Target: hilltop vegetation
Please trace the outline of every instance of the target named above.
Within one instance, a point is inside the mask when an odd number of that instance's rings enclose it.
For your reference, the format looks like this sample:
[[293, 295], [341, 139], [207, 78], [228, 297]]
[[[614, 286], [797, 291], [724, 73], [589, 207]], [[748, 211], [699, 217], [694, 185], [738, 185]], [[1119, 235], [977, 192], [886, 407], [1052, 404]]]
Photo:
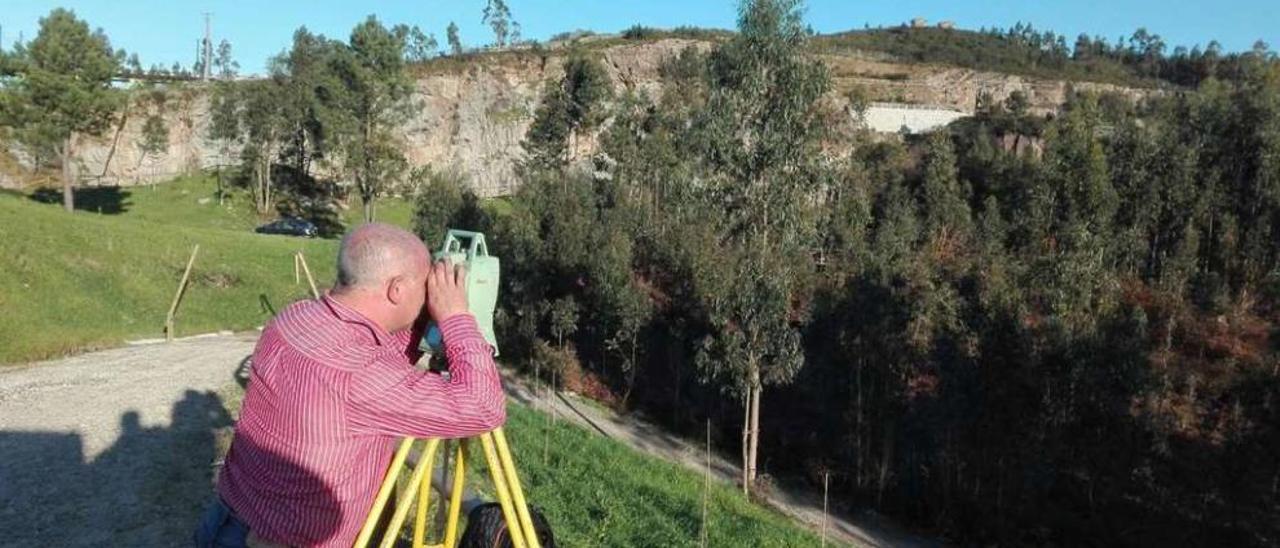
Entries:
[[1025, 75], [1051, 79], [1093, 81], [1140, 87], [1160, 85], [1196, 86], [1208, 78], [1233, 79], [1240, 77], [1253, 57], [1275, 58], [1267, 45], [1259, 40], [1250, 51], [1226, 54], [1215, 40], [1203, 48], [1178, 46], [1169, 51], [1163, 38], [1143, 28], [1112, 42], [1103, 37], [1082, 34], [1068, 45], [1068, 38], [1050, 31], [1037, 30], [1028, 24], [1020, 23], [1006, 30], [996, 28], [976, 31], [950, 28], [904, 26], [848, 32], [814, 37], [813, 44], [815, 51], [826, 53], [878, 52], [900, 61], [956, 66], [992, 72]]

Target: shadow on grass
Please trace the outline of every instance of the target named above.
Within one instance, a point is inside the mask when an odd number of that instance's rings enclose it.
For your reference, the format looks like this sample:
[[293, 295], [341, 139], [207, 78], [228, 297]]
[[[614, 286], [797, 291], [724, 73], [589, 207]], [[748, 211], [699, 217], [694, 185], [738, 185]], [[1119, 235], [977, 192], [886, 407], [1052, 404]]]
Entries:
[[[117, 214], [124, 213], [132, 205], [128, 200], [132, 192], [115, 186], [93, 187], [74, 189], [74, 206], [76, 210], [105, 214]], [[50, 204], [60, 204], [63, 198], [61, 189], [55, 188], [40, 188], [30, 194], [29, 198], [34, 201]]]

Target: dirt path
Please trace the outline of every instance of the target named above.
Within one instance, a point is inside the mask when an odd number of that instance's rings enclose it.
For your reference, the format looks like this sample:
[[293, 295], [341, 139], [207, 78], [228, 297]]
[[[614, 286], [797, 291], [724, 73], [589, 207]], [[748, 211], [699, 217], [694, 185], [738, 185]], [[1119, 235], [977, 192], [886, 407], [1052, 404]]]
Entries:
[[[0, 370], [0, 538], [5, 546], [185, 546], [192, 527], [209, 496], [214, 462], [235, 414], [227, 397], [241, 363], [253, 351], [256, 333], [191, 338], [170, 343], [132, 346]], [[703, 471], [706, 456], [700, 447], [671, 435], [650, 424], [617, 415], [571, 396], [546, 395], [511, 377], [507, 385], [512, 398], [556, 414], [646, 452]], [[936, 543], [900, 532], [870, 516], [835, 516], [829, 522], [829, 538], [864, 546], [928, 546]], [[817, 529], [822, 520], [820, 496], [779, 487], [770, 502], [781, 511]], [[736, 475], [733, 464], [715, 456], [712, 467], [716, 478], [730, 483]]]

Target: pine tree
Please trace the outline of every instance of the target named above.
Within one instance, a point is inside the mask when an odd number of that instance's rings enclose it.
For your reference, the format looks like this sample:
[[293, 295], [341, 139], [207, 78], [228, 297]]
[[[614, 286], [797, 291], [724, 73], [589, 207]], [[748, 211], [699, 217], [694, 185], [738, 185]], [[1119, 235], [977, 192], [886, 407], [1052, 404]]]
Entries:
[[18, 128], [18, 138], [40, 156], [46, 152], [57, 158], [62, 167], [63, 205], [68, 212], [74, 209], [75, 172], [74, 168], [76, 139], [80, 135], [99, 135], [110, 126], [123, 102], [123, 96], [110, 87], [111, 78], [119, 71], [119, 60], [102, 30], [91, 32], [88, 25], [71, 11], [57, 8], [41, 19], [39, 34], [9, 61], [13, 66], [9, 70], [22, 76], [3, 80], [4, 91], [0, 112], [8, 125]]

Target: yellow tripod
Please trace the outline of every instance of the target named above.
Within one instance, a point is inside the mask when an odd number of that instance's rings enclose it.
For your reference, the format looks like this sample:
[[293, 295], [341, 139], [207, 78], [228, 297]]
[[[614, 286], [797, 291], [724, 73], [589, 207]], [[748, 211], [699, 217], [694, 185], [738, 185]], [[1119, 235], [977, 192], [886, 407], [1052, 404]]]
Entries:
[[[465, 488], [465, 475], [469, 441], [479, 438], [496, 495], [504, 518], [512, 545], [516, 548], [541, 548], [521, 487], [503, 429], [499, 428], [469, 439], [442, 442], [454, 444], [455, 457], [451, 481], [452, 485], [443, 542], [429, 547], [454, 548], [457, 544], [459, 522]], [[412, 449], [418, 442], [422, 442], [422, 450], [401, 496], [397, 501], [390, 521], [378, 546], [382, 548], [390, 548], [396, 541], [413, 501], [417, 497], [413, 542], [415, 548], [426, 548], [427, 517], [435, 455], [443, 440], [404, 438], [395, 454], [387, 474], [375, 498], [373, 506], [355, 543], [355, 548], [365, 548], [370, 540]]]

